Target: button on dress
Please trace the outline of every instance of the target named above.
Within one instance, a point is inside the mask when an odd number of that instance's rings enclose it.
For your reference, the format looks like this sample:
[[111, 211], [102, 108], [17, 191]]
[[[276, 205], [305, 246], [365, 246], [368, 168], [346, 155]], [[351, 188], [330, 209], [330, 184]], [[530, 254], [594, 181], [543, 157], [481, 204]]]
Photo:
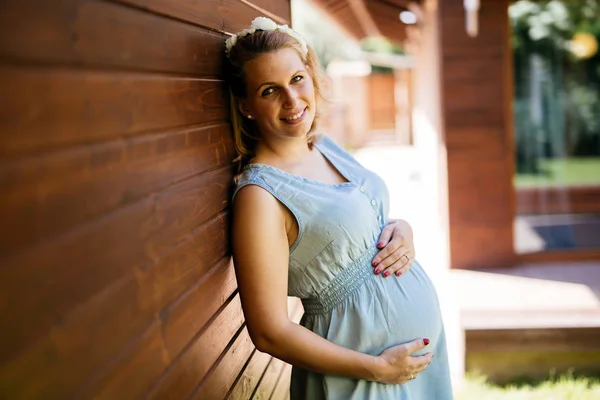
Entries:
[[371, 262], [378, 251], [376, 245], [382, 230], [388, 221], [389, 199], [387, 187], [380, 177], [363, 167], [348, 153], [325, 134], [315, 143], [315, 147], [348, 182], [338, 184], [327, 184], [295, 175], [265, 164], [250, 164], [245, 167], [237, 182], [234, 194], [245, 185], [257, 185], [268, 191], [291, 211], [298, 223], [299, 234], [289, 251], [288, 280], [288, 295], [301, 298], [305, 311], [300, 324], [322, 337], [341, 346], [375, 356], [390, 347], [422, 338], [430, 338], [430, 344], [412, 355], [420, 355], [431, 351], [435, 355], [429, 366], [413, 380], [403, 384], [391, 385], [339, 376], [323, 375], [296, 367], [293, 368], [290, 395], [291, 400], [350, 399], [361, 400], [448, 400], [453, 398], [450, 378], [445, 335], [438, 299], [434, 286], [421, 265], [415, 260], [411, 269], [400, 277], [375, 275]]

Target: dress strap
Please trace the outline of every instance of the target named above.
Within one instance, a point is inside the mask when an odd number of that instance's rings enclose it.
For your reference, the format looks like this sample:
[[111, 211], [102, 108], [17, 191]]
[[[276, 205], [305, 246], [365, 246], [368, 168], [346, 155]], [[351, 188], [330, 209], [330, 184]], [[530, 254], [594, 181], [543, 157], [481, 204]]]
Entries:
[[254, 165], [250, 168], [245, 168], [238, 180], [234, 189], [231, 202], [233, 202], [237, 193], [244, 187], [250, 185], [255, 185], [260, 187], [267, 191], [287, 208], [288, 208], [295, 218], [298, 225], [299, 231], [298, 235], [295, 241], [289, 249], [290, 253], [297, 247], [304, 233], [305, 228], [304, 221], [299, 210], [295, 207], [286, 195], [273, 187], [267, 178], [275, 172], [262, 165]]

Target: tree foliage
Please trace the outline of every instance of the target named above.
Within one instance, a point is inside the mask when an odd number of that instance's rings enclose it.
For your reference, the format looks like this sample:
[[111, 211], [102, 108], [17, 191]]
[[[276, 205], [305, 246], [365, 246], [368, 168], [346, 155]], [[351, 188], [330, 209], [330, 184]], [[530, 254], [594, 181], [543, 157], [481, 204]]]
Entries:
[[574, 49], [576, 34], [586, 33], [600, 42], [600, 4], [598, 0], [531, 1], [521, 0], [512, 4], [509, 9], [512, 31], [511, 39], [514, 57], [516, 142], [517, 146], [517, 167], [520, 172], [536, 172], [537, 159], [544, 157], [587, 156], [600, 156], [600, 52], [588, 58], [576, 57]]

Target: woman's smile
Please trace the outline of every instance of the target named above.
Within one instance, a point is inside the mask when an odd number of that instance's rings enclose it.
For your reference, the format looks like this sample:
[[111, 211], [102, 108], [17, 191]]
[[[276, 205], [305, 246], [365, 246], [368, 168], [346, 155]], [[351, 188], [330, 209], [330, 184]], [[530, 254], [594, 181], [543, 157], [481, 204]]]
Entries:
[[307, 112], [306, 113], [308, 107], [305, 107], [305, 108], [301, 110], [297, 113], [287, 117], [281, 118], [282, 121], [287, 124], [292, 125], [296, 125], [304, 121], [304, 120], [306, 116]]

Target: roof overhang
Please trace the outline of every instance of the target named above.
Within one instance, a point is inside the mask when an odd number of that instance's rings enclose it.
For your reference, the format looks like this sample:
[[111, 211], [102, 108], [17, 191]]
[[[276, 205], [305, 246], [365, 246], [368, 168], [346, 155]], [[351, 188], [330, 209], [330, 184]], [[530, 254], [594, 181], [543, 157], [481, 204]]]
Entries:
[[324, 11], [349, 34], [356, 39], [360, 40], [366, 37], [382, 35], [395, 44], [402, 46], [407, 37], [406, 30], [409, 26], [400, 20], [400, 13], [404, 11], [410, 11], [419, 16], [421, 1], [397, 0], [312, 0], [312, 2]]

